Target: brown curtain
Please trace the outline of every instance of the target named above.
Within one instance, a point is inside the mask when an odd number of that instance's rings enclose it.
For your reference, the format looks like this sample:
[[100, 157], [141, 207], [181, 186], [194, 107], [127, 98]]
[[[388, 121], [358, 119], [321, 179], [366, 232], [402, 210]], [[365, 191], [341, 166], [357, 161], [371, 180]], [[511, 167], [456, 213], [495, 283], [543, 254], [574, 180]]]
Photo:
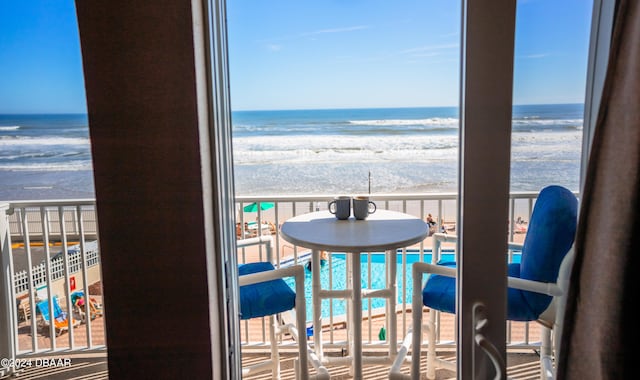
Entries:
[[558, 360], [557, 379], [615, 379], [638, 378], [640, 374], [634, 367], [632, 345], [637, 343], [639, 321], [634, 312], [638, 306], [637, 288], [640, 281], [638, 262], [640, 255], [640, 203], [638, 198], [640, 186], [640, 2], [636, 0], [620, 0], [617, 6], [608, 67], [581, 204], [580, 217], [576, 241], [576, 259], [573, 269]]

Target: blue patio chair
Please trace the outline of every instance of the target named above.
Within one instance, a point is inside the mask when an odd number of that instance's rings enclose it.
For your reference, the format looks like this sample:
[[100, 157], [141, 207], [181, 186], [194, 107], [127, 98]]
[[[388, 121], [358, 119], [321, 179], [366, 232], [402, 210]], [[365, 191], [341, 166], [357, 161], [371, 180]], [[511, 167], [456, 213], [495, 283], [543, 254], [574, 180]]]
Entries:
[[[287, 333], [291, 334], [298, 346], [298, 358], [296, 366], [296, 379], [309, 379], [307, 337], [305, 333], [306, 317], [304, 282], [305, 275], [303, 265], [294, 265], [277, 269], [269, 262], [255, 262], [238, 265], [240, 304], [240, 320], [263, 317], [268, 317], [269, 331], [269, 338], [271, 349], [270, 359], [260, 363], [244, 366], [242, 370], [244, 376], [257, 372], [271, 370], [273, 379], [280, 379], [280, 363], [277, 336]], [[261, 236], [256, 238], [237, 240], [237, 248], [260, 244], [265, 244], [267, 252], [266, 256], [270, 261], [272, 248], [272, 236]], [[295, 309], [295, 324], [277, 322], [275, 315], [286, 312]], [[319, 371], [315, 378], [329, 378], [326, 369], [314, 360], [312, 364]], [[282, 278], [295, 277], [295, 293], [291, 288]]]
[[36, 306], [41, 319], [39, 322], [40, 327], [49, 327], [53, 326], [55, 330], [55, 335], [57, 336], [68, 330], [70, 324], [75, 327], [79, 325], [80, 321], [75, 319], [62, 310], [55, 295], [52, 299], [54, 317], [52, 322], [49, 311], [49, 301], [45, 300], [38, 302]]
[[[559, 310], [564, 304], [561, 299], [567, 288], [573, 257], [573, 246], [577, 224], [578, 199], [568, 190], [559, 186], [548, 186], [540, 192], [535, 204], [525, 239], [523, 245], [509, 244], [509, 249], [521, 249], [521, 263], [508, 263], [507, 320], [514, 321], [539, 321], [543, 327], [541, 347], [541, 374], [543, 378], [553, 378], [551, 339], [551, 329], [555, 329], [557, 337], [561, 327], [563, 311]], [[440, 367], [455, 371], [456, 367], [454, 363], [436, 357], [435, 350], [436, 338], [435, 333], [436, 311], [451, 313], [455, 313], [455, 283], [455, 262], [438, 262], [437, 264], [415, 263], [413, 269], [413, 284], [422, 284], [422, 273], [430, 273], [423, 289], [416, 287], [413, 299], [413, 317], [412, 338], [406, 340], [390, 372], [390, 379], [420, 378], [420, 354], [422, 334], [422, 305], [431, 308], [429, 323], [425, 327], [428, 331], [427, 378], [431, 379], [435, 378], [435, 368]], [[411, 345], [413, 347], [411, 377], [401, 374], [399, 369]], [[446, 241], [456, 241], [456, 236], [435, 234], [434, 238]], [[436, 255], [437, 247], [434, 243], [434, 259]]]

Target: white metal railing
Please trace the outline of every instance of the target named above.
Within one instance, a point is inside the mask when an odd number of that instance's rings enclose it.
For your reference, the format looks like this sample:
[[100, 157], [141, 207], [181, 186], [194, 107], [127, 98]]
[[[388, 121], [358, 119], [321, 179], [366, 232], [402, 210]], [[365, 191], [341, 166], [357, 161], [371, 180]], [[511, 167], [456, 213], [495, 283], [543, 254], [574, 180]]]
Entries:
[[[12, 277], [9, 297], [12, 301], [21, 299], [22, 310], [17, 303], [8, 303], [12, 316], [15, 350], [19, 354], [52, 350], [69, 350], [104, 347], [104, 341], [92, 337], [92, 322], [69, 330], [68, 338], [61, 338], [50, 332], [47, 340], [36, 320], [36, 312], [28, 321], [22, 321], [19, 312], [27, 308], [35, 311], [37, 291], [44, 285], [45, 294], [58, 295], [65, 309], [71, 304], [72, 278], [76, 280], [76, 288], [89, 294], [89, 286], [94, 280], [101, 281], [95, 200], [65, 200], [63, 201], [17, 202], [8, 204], [6, 215], [0, 222], [6, 224], [7, 238], [14, 249], [2, 247], [3, 258], [10, 262]], [[253, 235], [268, 234], [275, 236], [272, 262], [278, 266], [290, 263], [307, 263], [309, 250], [286, 243], [277, 232], [280, 225], [290, 217], [313, 211], [325, 209], [334, 196], [324, 194], [301, 196], [236, 196], [236, 218], [239, 238]], [[371, 194], [372, 201], [376, 202], [378, 208], [403, 212], [422, 218], [431, 213], [436, 221], [435, 231], [456, 230], [457, 193], [434, 193], [429, 194]], [[417, 253], [419, 260], [424, 261], [424, 255], [432, 252], [432, 243], [429, 238], [416, 246], [398, 250], [399, 301], [397, 306], [398, 320], [398, 337], [404, 337], [411, 324], [411, 302], [407, 284], [409, 280], [411, 263]], [[510, 198], [509, 231], [511, 240], [525, 236], [518, 228], [518, 219], [523, 219], [525, 227], [538, 193], [512, 193]], [[345, 312], [341, 311], [340, 300], [327, 304], [326, 326], [328, 347], [342, 347], [346, 338]], [[375, 300], [366, 299], [363, 324], [364, 349], [380, 347], [385, 338], [376, 318], [385, 310], [374, 305]], [[516, 326], [509, 322], [508, 331], [509, 347], [529, 347], [538, 345], [537, 335], [533, 334], [528, 325]], [[238, 263], [267, 260], [267, 253], [263, 247], [252, 250], [240, 247], [238, 251]], [[341, 263], [330, 255], [327, 261], [329, 288], [338, 287], [344, 279], [333, 272]], [[367, 277], [365, 289], [371, 285], [376, 275], [373, 253], [362, 255], [366, 262], [363, 272]], [[260, 347], [267, 338], [261, 334], [249, 334], [250, 324], [245, 324], [242, 333], [245, 338], [252, 339], [251, 347]], [[253, 202], [260, 203], [272, 202], [274, 206], [262, 211], [259, 206], [256, 212], [246, 212], [242, 209]], [[439, 330], [439, 347], [453, 346], [455, 339]], [[27, 267], [14, 271], [14, 256], [22, 254]], [[60, 247], [60, 255], [52, 259], [51, 246], [55, 243]], [[45, 259], [40, 262], [33, 261], [38, 254]], [[445, 249], [454, 250], [456, 245], [445, 245]], [[34, 250], [35, 243], [40, 246]]]
[[[87, 238], [95, 238], [97, 234], [97, 219], [95, 211], [95, 200], [56, 200], [52, 201], [44, 201], [14, 202], [9, 205], [9, 216], [8, 220], [13, 243], [20, 242], [25, 234], [25, 229], [29, 230], [30, 239], [42, 239], [43, 232], [43, 228], [47, 229], [50, 239], [60, 239], [61, 235], [61, 229], [64, 229], [68, 238], [76, 239], [79, 235], [80, 231], [80, 226], [79, 219], [83, 218], [83, 227]], [[48, 212], [48, 224], [45, 226], [42, 225], [41, 210]], [[61, 215], [64, 221], [64, 225], [60, 225]], [[78, 213], [78, 207], [80, 207], [80, 213]], [[57, 212], [62, 209], [62, 213]]]
[[[0, 221], [5, 227], [7, 243], [2, 246], [3, 267], [11, 276], [7, 299], [12, 300], [4, 305], [0, 305], [0, 309], [10, 309], [9, 318], [12, 337], [1, 344], [11, 343], [11, 355], [28, 355], [34, 353], [81, 350], [105, 348], [104, 315], [101, 309], [97, 313], [90, 311], [90, 305], [102, 308], [101, 275], [95, 200], [53, 200], [46, 201], [12, 202], [4, 206], [4, 216]], [[68, 322], [57, 328], [43, 317], [42, 310], [55, 317], [55, 300], [66, 315]], [[84, 306], [74, 305], [75, 292], [84, 292]]]

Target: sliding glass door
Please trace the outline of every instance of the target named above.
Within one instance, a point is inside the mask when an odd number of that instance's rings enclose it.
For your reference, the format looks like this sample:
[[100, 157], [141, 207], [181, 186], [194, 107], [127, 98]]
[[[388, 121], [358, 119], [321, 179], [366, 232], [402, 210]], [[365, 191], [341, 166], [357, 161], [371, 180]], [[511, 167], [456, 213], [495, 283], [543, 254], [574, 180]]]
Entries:
[[[377, 16], [369, 3], [367, 13], [356, 12], [357, 5], [340, 5], [337, 10], [323, 3], [309, 5], [272, 3], [259, 5], [236, 2], [229, 5], [230, 98], [226, 100], [233, 111], [234, 166], [237, 195], [270, 195], [313, 192], [328, 193], [371, 191], [373, 166], [373, 191], [395, 191], [391, 184], [424, 191], [426, 182], [414, 183], [416, 172], [424, 173], [424, 179], [435, 173], [429, 186], [448, 184], [447, 190], [458, 191], [459, 206], [455, 216], [460, 239], [458, 249], [458, 376], [463, 378], [493, 374], [494, 369], [488, 356], [478, 351], [474, 342], [478, 304], [489, 323], [483, 332], [504, 358], [505, 347], [506, 243], [528, 220], [531, 204], [509, 203], [510, 193], [522, 191], [536, 192], [548, 184], [559, 184], [579, 193], [583, 147], [583, 121], [585, 93], [592, 4], [579, 1], [558, 3], [550, 0], [533, 2], [465, 0], [450, 8], [462, 15], [445, 26], [437, 20], [447, 18], [441, 9], [411, 10], [412, 4], [394, 3]], [[403, 44], [415, 36], [397, 34], [400, 29], [392, 25], [403, 13], [407, 24], [439, 23], [442, 38], [455, 38], [435, 45], [434, 30], [415, 30], [423, 39], [423, 46]], [[460, 67], [457, 76], [446, 76], [448, 83], [424, 81], [430, 74], [445, 67]], [[404, 107], [449, 105], [449, 113], [426, 116]], [[452, 121], [459, 128], [457, 136], [447, 139], [447, 124], [431, 136], [427, 123]], [[429, 92], [448, 99], [450, 85], [457, 87], [457, 99], [446, 104], [430, 104]], [[415, 145], [424, 139], [438, 144], [411, 150], [401, 143], [408, 129], [415, 133], [408, 138]], [[422, 84], [421, 90], [413, 93], [408, 80], [398, 104], [395, 86], [407, 78]], [[404, 64], [425, 68], [423, 72], [404, 67], [384, 65], [388, 60], [402, 58]], [[447, 152], [455, 152], [455, 158], [443, 164]], [[453, 141], [455, 146], [445, 152], [443, 145]], [[418, 154], [398, 156], [399, 150]], [[390, 117], [403, 107], [402, 116]], [[435, 151], [443, 155], [430, 157]]]

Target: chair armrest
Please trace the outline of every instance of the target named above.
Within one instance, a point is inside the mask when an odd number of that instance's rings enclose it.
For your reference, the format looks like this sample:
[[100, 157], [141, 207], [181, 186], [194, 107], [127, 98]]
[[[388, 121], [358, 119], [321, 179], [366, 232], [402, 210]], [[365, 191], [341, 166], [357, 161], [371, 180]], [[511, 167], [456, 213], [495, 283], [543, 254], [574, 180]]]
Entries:
[[241, 248], [249, 246], [258, 245], [262, 244], [269, 245], [271, 244], [273, 240], [271, 236], [267, 235], [245, 239], [241, 239], [236, 241], [236, 246], [237, 248]]
[[442, 242], [456, 242], [457, 240], [457, 235], [454, 235], [442, 233], [435, 233], [432, 235], [435, 240], [438, 240]]
[[440, 259], [441, 249], [442, 243], [447, 242], [457, 242], [457, 235], [451, 235], [443, 233], [436, 233], [432, 235], [433, 237], [432, 260], [432, 264], [436, 264]]
[[554, 283], [546, 283], [522, 279], [518, 278], [508, 277], [508, 286], [512, 288], [531, 291], [552, 296], [563, 296], [568, 288], [570, 276], [575, 254], [574, 247], [572, 246], [568, 253], [564, 257], [560, 266], [557, 281]]
[[437, 265], [421, 262], [414, 262], [412, 271], [414, 275], [420, 275], [424, 273], [428, 273], [441, 275], [449, 277], [456, 277], [456, 268], [447, 267], [439, 265]]
[[508, 287], [510, 288], [534, 292], [551, 296], [559, 296], [564, 293], [556, 283], [548, 283], [535, 281], [513, 277], [507, 277], [508, 283]]
[[[529, 280], [513, 277], [507, 277], [508, 287], [511, 288], [535, 292], [552, 296], [558, 296], [564, 294], [556, 283], [547, 283]], [[420, 276], [424, 273], [428, 273], [441, 275], [449, 277], [456, 277], [456, 268], [447, 267], [419, 262], [413, 263], [414, 282], [416, 279], [415, 275]]]
[[[434, 239], [441, 242], [455, 242], [458, 240], [457, 235], [446, 234], [442, 233], [436, 233], [432, 235]], [[509, 242], [508, 245], [508, 249], [511, 250], [521, 250], [523, 247], [523, 243]]]
[[296, 264], [291, 266], [249, 274], [239, 276], [239, 286], [251, 285], [252, 284], [290, 277], [295, 277], [297, 283], [300, 279], [304, 285], [304, 266]]
[[267, 260], [273, 264], [273, 240], [272, 236], [268, 235], [262, 235], [255, 237], [246, 239], [236, 240], [236, 250], [241, 248], [245, 248], [250, 246], [263, 245], [265, 246]]

